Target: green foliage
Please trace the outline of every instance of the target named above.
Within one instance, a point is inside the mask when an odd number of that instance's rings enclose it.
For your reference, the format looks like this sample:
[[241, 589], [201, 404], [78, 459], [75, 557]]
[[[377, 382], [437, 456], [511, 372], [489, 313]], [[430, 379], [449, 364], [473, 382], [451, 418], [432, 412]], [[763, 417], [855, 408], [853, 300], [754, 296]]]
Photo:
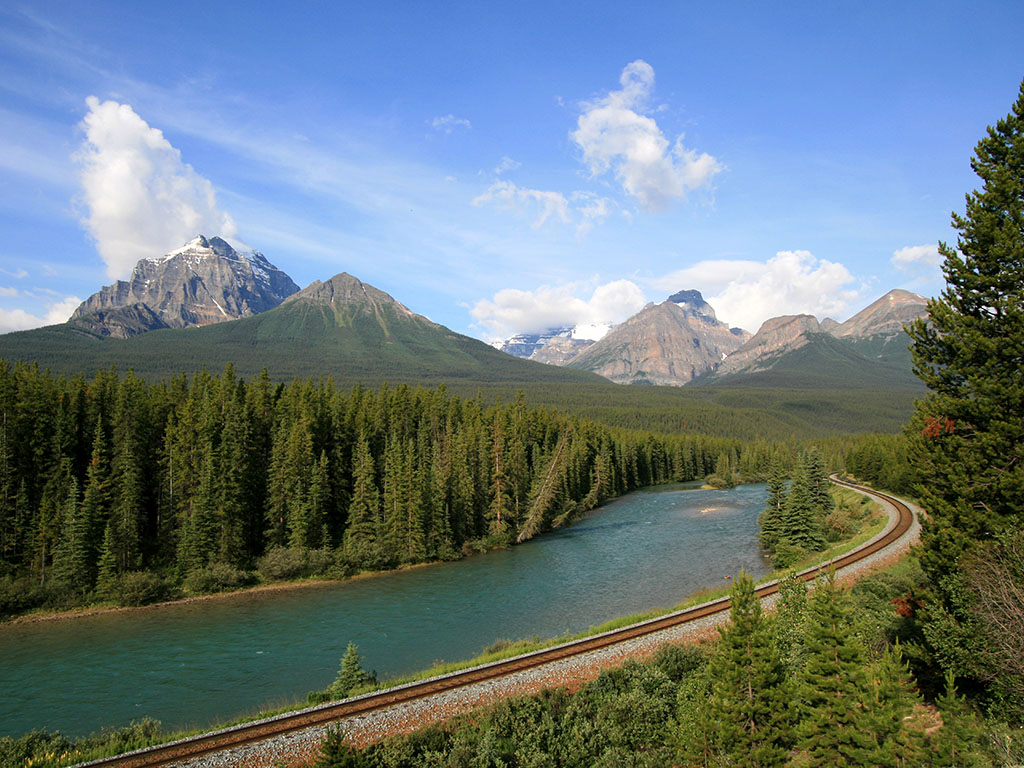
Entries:
[[155, 744], [161, 736], [160, 722], [145, 718], [121, 729], [107, 729], [83, 738], [72, 740], [65, 737], [59, 732], [50, 733], [44, 730], [34, 731], [19, 738], [0, 737], [0, 765], [12, 768], [56, 768], [121, 754]]
[[174, 593], [169, 586], [159, 575], [149, 572], [133, 571], [121, 574], [113, 587], [113, 595], [117, 603], [123, 606], [142, 606], [170, 598]]
[[808, 756], [810, 766], [867, 765], [874, 746], [864, 704], [869, 679], [865, 649], [853, 630], [852, 609], [847, 595], [833, 582], [835, 576], [831, 575], [812, 592], [807, 609], [806, 660], [801, 682], [799, 746]]
[[271, 549], [257, 560], [257, 573], [267, 581], [289, 580], [316, 576], [326, 576], [334, 562], [333, 554], [328, 550], [320, 550], [304, 548], [292, 548], [280, 546]]
[[823, 459], [817, 449], [811, 448], [800, 454], [787, 491], [780, 463], [775, 459], [769, 474], [769, 494], [765, 509], [759, 517], [761, 543], [771, 554], [773, 565], [777, 568], [786, 568], [799, 561], [808, 553], [821, 551], [826, 545], [826, 517], [833, 509], [830, 483]]
[[237, 589], [253, 583], [253, 578], [251, 574], [240, 570], [226, 563], [217, 562], [192, 571], [185, 577], [182, 586], [185, 593], [195, 595], [213, 593]]

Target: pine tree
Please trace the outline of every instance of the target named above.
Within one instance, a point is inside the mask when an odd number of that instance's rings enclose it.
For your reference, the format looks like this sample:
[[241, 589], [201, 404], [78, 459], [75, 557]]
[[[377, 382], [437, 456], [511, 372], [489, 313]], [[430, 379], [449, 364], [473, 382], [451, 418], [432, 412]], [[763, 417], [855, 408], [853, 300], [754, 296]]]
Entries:
[[1020, 376], [1024, 341], [1024, 82], [1008, 117], [998, 121], [977, 144], [971, 166], [982, 182], [981, 189], [967, 194], [965, 214], [951, 216], [958, 235], [956, 246], [940, 243], [946, 289], [928, 304], [929, 319], [916, 321], [909, 329], [915, 372], [930, 391], [918, 404], [906, 432], [912, 459], [920, 471], [919, 495], [929, 514], [923, 525], [921, 563], [937, 590], [940, 602], [926, 619], [926, 632], [939, 657], [959, 674], [974, 674], [970, 636], [954, 631], [967, 620], [959, 601], [961, 561], [980, 543], [991, 540], [1007, 529], [1024, 527], [1024, 377]]
[[772, 637], [771, 625], [764, 615], [749, 575], [741, 571], [734, 582], [731, 601], [730, 624], [723, 630], [708, 670], [712, 686], [707, 712], [714, 734], [712, 740], [718, 753], [729, 763], [750, 766], [781, 766], [785, 764], [793, 738], [790, 704], [792, 694], [784, 662]]
[[761, 547], [773, 553], [779, 541], [782, 521], [782, 515], [785, 504], [787, 489], [787, 482], [781, 464], [777, 459], [773, 459], [770, 466], [767, 488], [768, 496], [765, 509], [759, 517]]
[[349, 642], [346, 652], [342, 658], [338, 676], [329, 689], [330, 693], [338, 698], [344, 698], [351, 695], [353, 691], [374, 681], [374, 676], [366, 672], [362, 667], [362, 658], [358, 652], [358, 648], [354, 643]]
[[63, 514], [62, 536], [56, 553], [54, 566], [57, 577], [78, 591], [85, 592], [92, 588], [96, 555], [91, 539], [92, 535], [92, 526], [85, 509], [79, 498], [79, 487], [76, 479], [72, 476]]
[[845, 765], [867, 765], [873, 754], [874, 740], [866, 714], [866, 653], [852, 627], [852, 608], [847, 594], [836, 585], [833, 573], [812, 592], [808, 605], [805, 666], [801, 687], [801, 717], [798, 746], [808, 753], [808, 765], [823, 768]]
[[348, 518], [344, 541], [345, 557], [357, 567], [374, 567], [379, 559], [378, 531], [379, 497], [375, 479], [374, 461], [365, 435], [361, 435], [354, 450], [353, 462], [354, 466], [353, 492], [348, 511]]
[[946, 691], [937, 703], [944, 725], [931, 735], [928, 746], [933, 768], [987, 768], [992, 765], [980, 748], [983, 735], [963, 698], [958, 695], [952, 672], [946, 672]]

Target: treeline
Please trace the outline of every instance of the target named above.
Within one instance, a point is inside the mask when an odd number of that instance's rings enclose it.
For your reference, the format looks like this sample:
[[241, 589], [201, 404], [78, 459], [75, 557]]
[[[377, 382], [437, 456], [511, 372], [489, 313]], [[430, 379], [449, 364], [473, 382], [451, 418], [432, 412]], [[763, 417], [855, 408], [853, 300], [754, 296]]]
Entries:
[[0, 364], [0, 577], [0, 610], [10, 612], [57, 599], [107, 598], [140, 603], [181, 587], [193, 593], [243, 584], [255, 568], [267, 579], [320, 573], [341, 576], [357, 571], [461, 556], [466, 550], [519, 542], [565, 522], [607, 499], [645, 485], [702, 478], [718, 469], [753, 476], [763, 473], [774, 450], [769, 445], [698, 436], [655, 436], [617, 430], [552, 410], [528, 407], [521, 393], [512, 403], [491, 405], [450, 395], [444, 387], [338, 391], [330, 379], [273, 385], [265, 372], [248, 383], [236, 377], [230, 365], [220, 376], [202, 372], [153, 385], [129, 374], [101, 371], [91, 380], [52, 376], [31, 366]]

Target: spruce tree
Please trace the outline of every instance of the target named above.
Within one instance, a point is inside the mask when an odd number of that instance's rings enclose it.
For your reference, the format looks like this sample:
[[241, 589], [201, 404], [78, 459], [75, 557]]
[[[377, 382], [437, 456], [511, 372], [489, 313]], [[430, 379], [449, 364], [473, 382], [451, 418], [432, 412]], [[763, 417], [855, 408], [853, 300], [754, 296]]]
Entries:
[[928, 304], [928, 316], [909, 327], [915, 371], [930, 391], [918, 404], [907, 430], [909, 449], [920, 474], [918, 493], [929, 514], [923, 525], [921, 563], [936, 588], [939, 601], [925, 618], [927, 637], [945, 666], [961, 674], [973, 674], [971, 634], [957, 631], [968, 619], [959, 597], [962, 587], [959, 576], [962, 561], [978, 544], [999, 536], [1004, 530], [1024, 527], [1024, 377], [1020, 376], [1024, 340], [1024, 82], [1009, 115], [990, 128], [977, 145], [970, 165], [981, 181], [981, 189], [967, 194], [965, 215], [952, 214], [952, 225], [958, 234], [955, 246], [940, 242], [946, 289]]
[[753, 767], [785, 765], [793, 738], [790, 704], [792, 694], [785, 665], [772, 636], [771, 625], [763, 613], [750, 576], [741, 571], [734, 582], [731, 600], [730, 624], [723, 630], [708, 671], [712, 684], [707, 714], [714, 734], [712, 739], [716, 752], [729, 764], [740, 764]]
[[931, 734], [928, 746], [932, 761], [930, 765], [934, 768], [987, 768], [993, 764], [984, 753], [980, 746], [983, 738], [983, 734], [964, 700], [957, 693], [952, 672], [946, 672], [946, 691], [937, 703], [943, 722], [942, 727]]
[[379, 496], [376, 484], [374, 463], [366, 436], [361, 434], [354, 449], [353, 463], [354, 467], [353, 491], [348, 511], [348, 517], [344, 540], [345, 557], [355, 566], [368, 568], [376, 565], [379, 560], [378, 530]]
[[787, 488], [787, 482], [780, 461], [774, 457], [770, 466], [767, 488], [768, 492], [765, 509], [759, 517], [761, 547], [769, 551], [774, 551], [780, 537], [782, 521], [782, 515], [785, 504]]
[[808, 602], [805, 666], [801, 684], [801, 717], [798, 746], [807, 752], [809, 766], [825, 768], [846, 765], [858, 766], [869, 764], [875, 745], [866, 710], [868, 682], [865, 650], [854, 632], [852, 624], [852, 607], [848, 595], [836, 585], [833, 573], [814, 589]]
[[362, 667], [362, 658], [358, 652], [358, 648], [354, 643], [349, 642], [344, 656], [342, 657], [338, 677], [328, 690], [337, 698], [345, 698], [357, 689], [374, 681], [374, 676], [366, 672]]

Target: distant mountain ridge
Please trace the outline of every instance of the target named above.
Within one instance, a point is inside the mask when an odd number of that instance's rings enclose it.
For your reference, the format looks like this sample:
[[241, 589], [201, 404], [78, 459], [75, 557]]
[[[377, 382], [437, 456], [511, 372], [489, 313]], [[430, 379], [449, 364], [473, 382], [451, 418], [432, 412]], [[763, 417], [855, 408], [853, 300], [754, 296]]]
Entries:
[[180, 248], [165, 255], [139, 260], [129, 279], [106, 286], [83, 302], [72, 315], [71, 323], [95, 335], [126, 338], [157, 329], [203, 326], [249, 316], [272, 309], [300, 289], [290, 277], [267, 260], [261, 252], [241, 253], [221, 238], [200, 235]]
[[890, 385], [915, 388], [922, 386], [912, 372], [908, 335], [903, 330], [907, 324], [927, 315], [927, 299], [908, 291], [895, 288], [840, 325], [830, 321], [820, 323], [811, 315], [784, 316], [767, 320], [753, 337], [701, 380], [701, 384], [738, 383], [793, 387], [803, 385], [845, 387], [849, 386]]
[[[826, 367], [843, 358], [836, 371], [850, 363], [847, 346], [864, 367], [877, 363], [896, 366], [892, 372], [900, 378], [911, 371], [904, 325], [926, 314], [926, 299], [905, 289], [894, 289], [841, 324], [828, 317], [821, 321], [809, 314], [782, 316], [768, 319], [753, 336], [739, 328], [730, 328], [720, 320], [698, 290], [681, 290], [659, 304], [650, 304], [593, 343], [573, 339], [573, 329], [553, 329], [544, 334], [520, 335], [507, 340], [500, 348], [508, 353], [551, 364], [592, 371], [620, 384], [652, 384], [682, 386], [696, 380], [703, 383], [757, 374], [778, 368], [786, 356], [810, 344], [821, 347], [798, 358], [809, 376], [813, 360]], [[823, 334], [840, 341], [845, 347], [824, 342]]]

